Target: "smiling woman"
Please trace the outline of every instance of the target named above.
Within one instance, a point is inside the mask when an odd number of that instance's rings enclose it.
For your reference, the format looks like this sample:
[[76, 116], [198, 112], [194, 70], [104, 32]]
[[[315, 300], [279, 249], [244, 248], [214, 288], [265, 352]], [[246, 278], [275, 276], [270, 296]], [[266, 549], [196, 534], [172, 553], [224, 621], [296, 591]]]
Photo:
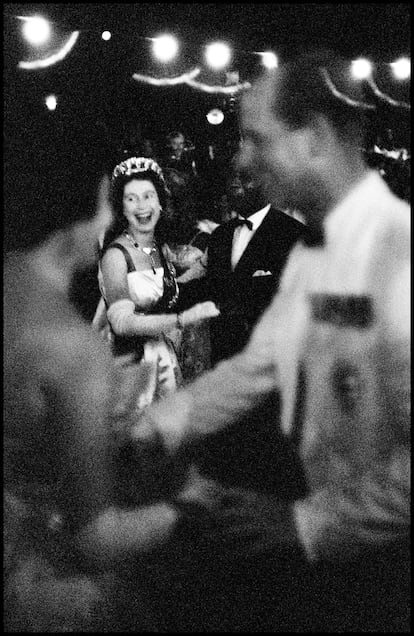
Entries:
[[[162, 213], [169, 195], [161, 169], [154, 160], [142, 157], [132, 157], [117, 165], [113, 171], [112, 196], [115, 215], [115, 221], [104, 237], [99, 276], [102, 299], [99, 309], [105, 305], [108, 324], [108, 332], [116, 362], [122, 371], [125, 381], [121, 383], [125, 389], [122, 408], [139, 411], [155, 399], [161, 398], [175, 389], [181, 382], [181, 374], [177, 358], [177, 352], [181, 342], [181, 327], [206, 320], [219, 314], [213, 303], [202, 303], [178, 315], [178, 287], [174, 268], [169, 261], [165, 244], [166, 239]], [[137, 383], [133, 381], [143, 363], [148, 371], [145, 390], [139, 384], [139, 394], [136, 395]]]

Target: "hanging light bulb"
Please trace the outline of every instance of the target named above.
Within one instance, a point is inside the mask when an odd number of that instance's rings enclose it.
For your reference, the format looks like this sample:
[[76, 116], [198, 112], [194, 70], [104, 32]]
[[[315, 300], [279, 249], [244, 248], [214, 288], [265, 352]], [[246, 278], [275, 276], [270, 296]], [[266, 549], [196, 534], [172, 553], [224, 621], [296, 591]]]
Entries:
[[224, 116], [223, 111], [217, 108], [214, 108], [207, 113], [206, 117], [208, 121], [211, 125], [218, 125], [222, 123], [224, 119]]
[[231, 51], [228, 45], [222, 42], [217, 42], [211, 44], [206, 47], [205, 53], [205, 57], [208, 64], [213, 68], [217, 70], [221, 69], [227, 66], [231, 59]]
[[352, 64], [351, 71], [354, 78], [359, 80], [366, 79], [372, 74], [372, 65], [370, 61], [364, 58], [360, 58], [353, 61]]
[[45, 102], [46, 106], [49, 111], [53, 111], [56, 110], [57, 106], [57, 99], [55, 95], [54, 94], [50, 94], [52, 95], [48, 95], [45, 99]]
[[19, 19], [23, 20], [24, 22], [22, 29], [24, 36], [29, 43], [34, 46], [39, 46], [46, 43], [50, 35], [50, 26], [48, 21], [44, 18], [40, 16], [19, 16]]
[[261, 52], [260, 54], [262, 58], [262, 64], [268, 69], [272, 69], [277, 68], [278, 64], [278, 60], [276, 55], [272, 52], [271, 51], [267, 51], [265, 52]]
[[153, 39], [153, 52], [155, 56], [159, 61], [164, 62], [168, 62], [172, 60], [176, 55], [178, 51], [179, 47], [178, 42], [175, 37], [170, 35], [166, 34]]
[[409, 58], [400, 58], [395, 62], [391, 64], [392, 70], [395, 78], [401, 80], [410, 79], [410, 74], [411, 66]]

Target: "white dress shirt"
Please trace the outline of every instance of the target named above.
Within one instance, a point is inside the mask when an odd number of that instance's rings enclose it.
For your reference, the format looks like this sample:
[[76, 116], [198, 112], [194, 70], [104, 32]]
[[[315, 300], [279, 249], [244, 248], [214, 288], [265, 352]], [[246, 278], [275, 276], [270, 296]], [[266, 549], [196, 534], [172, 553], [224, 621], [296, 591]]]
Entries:
[[[234, 270], [252, 237], [269, 211], [271, 206], [270, 203], [266, 206], [247, 218], [252, 224], [252, 229], [248, 229], [247, 225], [242, 225], [236, 228], [233, 237], [231, 261], [232, 269]], [[245, 217], [239, 216], [240, 219]]]

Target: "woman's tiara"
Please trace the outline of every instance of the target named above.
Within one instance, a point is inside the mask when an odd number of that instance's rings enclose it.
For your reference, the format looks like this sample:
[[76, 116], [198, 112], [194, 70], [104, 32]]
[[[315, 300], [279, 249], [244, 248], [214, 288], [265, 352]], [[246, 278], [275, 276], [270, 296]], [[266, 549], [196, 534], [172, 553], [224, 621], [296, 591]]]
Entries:
[[133, 174], [150, 171], [154, 172], [165, 185], [164, 177], [160, 166], [152, 159], [144, 157], [131, 157], [116, 165], [111, 176], [113, 180], [120, 176], [129, 176]]

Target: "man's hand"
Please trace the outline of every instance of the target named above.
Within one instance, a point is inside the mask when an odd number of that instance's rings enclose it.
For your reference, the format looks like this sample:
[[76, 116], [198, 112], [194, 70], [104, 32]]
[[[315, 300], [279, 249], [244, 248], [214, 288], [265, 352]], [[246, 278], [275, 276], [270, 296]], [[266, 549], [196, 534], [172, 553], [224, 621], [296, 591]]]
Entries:
[[204, 321], [208, 319], [217, 317], [220, 313], [219, 309], [217, 307], [214, 302], [210, 301], [203, 301], [205, 302], [198, 303], [192, 307], [180, 313], [179, 315], [182, 326], [185, 327]]
[[162, 439], [154, 420], [149, 415], [146, 410], [143, 410], [136, 420], [135, 424], [129, 430], [130, 439], [137, 442], [147, 443], [162, 444]]
[[135, 420], [130, 433], [132, 440], [140, 442], [148, 442], [161, 443], [167, 452], [172, 456], [176, 454], [187, 441], [187, 433], [189, 418], [189, 409], [191, 404], [191, 400], [186, 391], [180, 389], [165, 399], [160, 400], [144, 409]]

